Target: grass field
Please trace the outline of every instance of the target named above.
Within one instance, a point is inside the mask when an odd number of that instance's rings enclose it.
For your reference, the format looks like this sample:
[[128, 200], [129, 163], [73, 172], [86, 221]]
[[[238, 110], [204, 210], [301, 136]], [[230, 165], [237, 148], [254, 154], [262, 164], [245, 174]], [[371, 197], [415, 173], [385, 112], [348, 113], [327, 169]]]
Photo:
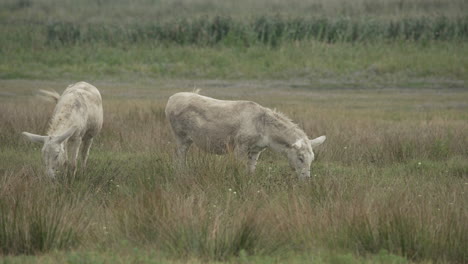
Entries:
[[[150, 262], [151, 258], [175, 261], [249, 261], [262, 263], [287, 261], [307, 262], [314, 258], [317, 262], [352, 263], [359, 262], [404, 263], [411, 261], [436, 262], [466, 262], [466, 214], [468, 162], [467, 105], [468, 93], [463, 90], [406, 89], [352, 90], [324, 90], [284, 87], [272, 81], [254, 82], [219, 82], [171, 80], [148, 83], [95, 83], [103, 93], [105, 113], [104, 128], [91, 153], [89, 168], [75, 179], [52, 183], [46, 180], [41, 166], [39, 146], [28, 143], [19, 136], [21, 131], [44, 132], [53, 107], [50, 103], [41, 101], [32, 95], [38, 88], [64, 89], [66, 83], [45, 81], [2, 81], [1, 116], [1, 199], [0, 238], [3, 254], [45, 253], [55, 249], [75, 249], [71, 252], [47, 254], [33, 261], [54, 262], [85, 258], [93, 262], [138, 260]], [[203, 94], [226, 99], [250, 99], [281, 110], [294, 119], [310, 136], [327, 135], [327, 142], [317, 151], [318, 157], [312, 168], [313, 179], [308, 182], [298, 182], [283, 156], [270, 152], [263, 154], [255, 176], [245, 175], [243, 166], [230, 157], [207, 155], [193, 148], [189, 157], [190, 172], [175, 174], [172, 167], [173, 140], [163, 114], [166, 99], [174, 92], [190, 90], [194, 87], [204, 87]], [[7, 258], [22, 262], [29, 258]]]
[[[332, 0], [256, 1], [168, 0], [107, 1], [3, 0], [0, 8], [0, 263], [454, 263], [467, 263], [468, 227], [467, 197], [468, 179], [468, 45], [468, 2], [460, 0]], [[226, 100], [251, 100], [283, 112], [290, 117], [311, 137], [327, 134], [327, 141], [317, 149], [310, 182], [299, 182], [282, 155], [267, 151], [261, 155], [256, 174], [247, 176], [242, 165], [231, 156], [209, 155], [193, 147], [190, 152], [187, 171], [177, 172], [172, 168], [174, 144], [164, 113], [165, 104], [170, 94], [202, 88], [201, 94]], [[35, 96], [37, 89], [54, 89], [61, 92], [70, 84], [82, 80], [92, 83], [102, 92], [104, 107], [104, 126], [91, 151], [87, 171], [79, 170], [76, 178], [64, 177], [54, 183], [46, 179], [40, 157], [41, 146], [28, 143], [20, 132], [45, 133], [54, 105]]]
[[19, 79], [80, 80], [136, 81], [158, 79], [195, 79], [248, 80], [289, 80], [294, 83], [306, 84], [312, 87], [343, 88], [419, 87], [426, 88], [464, 88], [468, 77], [468, 60], [460, 54], [468, 54], [468, 46], [465, 42], [459, 43], [434, 43], [425, 47], [417, 43], [380, 43], [365, 45], [356, 45], [344, 43], [331, 45], [319, 42], [308, 42], [295, 45], [287, 44], [275, 49], [258, 46], [246, 48], [176, 46], [172, 47], [161, 47], [141, 46], [129, 49], [124, 49], [101, 46], [70, 47], [51, 50], [25, 50], [18, 54], [11, 52], [4, 54], [0, 60], [0, 77], [4, 79]]
[[234, 6], [228, 3], [205, 0], [179, 1], [69, 1], [43, 0], [39, 1], [21, 0], [7, 0], [0, 4], [0, 69], [1, 79], [104, 80], [178, 79], [265, 80], [298, 80], [322, 87], [423, 87], [427, 88], [452, 87], [464, 88], [468, 73], [467, 47], [468, 33], [467, 1], [455, 0], [410, 1], [388, 0], [355, 0], [352, 6], [346, 1], [299, 1], [295, 4], [260, 0], [239, 2]]

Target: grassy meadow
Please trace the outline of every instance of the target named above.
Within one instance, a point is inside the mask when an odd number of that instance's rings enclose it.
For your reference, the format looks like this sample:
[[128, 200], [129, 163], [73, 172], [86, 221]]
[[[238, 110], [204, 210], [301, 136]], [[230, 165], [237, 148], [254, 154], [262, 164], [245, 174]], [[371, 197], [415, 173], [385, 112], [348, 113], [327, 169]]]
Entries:
[[[3, 0], [0, 8], [0, 263], [468, 263], [468, 193], [468, 58], [468, 2], [460, 0], [330, 0], [292, 1], [136, 0], [63, 1], [51, 0]], [[310, 181], [299, 181], [283, 156], [267, 150], [261, 155], [255, 175], [246, 175], [244, 166], [230, 155], [220, 156], [207, 154], [193, 147], [189, 153], [187, 171], [175, 171], [172, 165], [175, 145], [163, 110], [170, 94], [197, 89], [204, 95], [227, 100], [252, 100], [290, 116], [311, 138], [326, 134], [327, 142], [317, 148]], [[82, 80], [92, 83], [101, 91], [104, 105], [104, 127], [92, 146], [87, 171], [79, 170], [75, 178], [65, 175], [54, 183], [46, 178], [40, 156], [41, 146], [30, 143], [21, 137], [21, 132], [45, 133], [54, 105], [35, 96], [37, 89], [54, 89], [61, 92], [70, 84]]]
[[[43, 132], [54, 105], [32, 96], [39, 87], [62, 90], [66, 83], [45, 81], [0, 81], [4, 94], [1, 99], [1, 180], [0, 249], [9, 261], [25, 261], [82, 263], [75, 259], [86, 259], [91, 262], [143, 262], [158, 259], [176, 263], [187, 261], [244, 261], [256, 263], [284, 262], [349, 263], [407, 263], [411, 261], [458, 263], [466, 262], [467, 226], [466, 222], [468, 159], [468, 133], [467, 92], [458, 90], [411, 89], [357, 90], [314, 90], [292, 87], [275, 88], [279, 83], [265, 82], [161, 81], [143, 84], [96, 82], [104, 97], [105, 119], [104, 127], [91, 152], [88, 171], [80, 171], [75, 179], [65, 178], [54, 184], [45, 178], [40, 158], [40, 147], [25, 141], [20, 135], [20, 131]], [[268, 150], [262, 155], [255, 176], [244, 174], [244, 166], [229, 156], [212, 156], [193, 148], [189, 157], [190, 170], [178, 174], [172, 169], [173, 140], [163, 113], [166, 99], [174, 92], [191, 90], [195, 87], [204, 87], [203, 94], [226, 99], [249, 99], [280, 109], [296, 121], [311, 136], [327, 135], [327, 142], [317, 150], [317, 159], [312, 166], [313, 179], [306, 182], [299, 182], [283, 157]], [[10, 256], [20, 254], [40, 254], [38, 258]]]

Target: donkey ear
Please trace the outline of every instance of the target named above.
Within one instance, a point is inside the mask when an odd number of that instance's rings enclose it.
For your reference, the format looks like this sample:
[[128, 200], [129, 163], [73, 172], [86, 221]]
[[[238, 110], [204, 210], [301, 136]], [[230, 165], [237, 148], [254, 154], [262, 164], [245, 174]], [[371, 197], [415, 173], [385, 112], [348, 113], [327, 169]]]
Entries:
[[310, 140], [311, 147], [313, 148], [320, 145], [326, 140], [326, 136], [321, 136], [319, 137], [318, 137], [314, 139]]
[[47, 137], [48, 136], [43, 136], [30, 133], [26, 132], [22, 132], [22, 135], [26, 137], [26, 138], [32, 142], [39, 143], [44, 143]]
[[53, 138], [54, 142], [60, 144], [67, 139], [73, 135], [77, 129], [77, 127], [75, 126], [73, 126], [61, 135], [58, 136]]

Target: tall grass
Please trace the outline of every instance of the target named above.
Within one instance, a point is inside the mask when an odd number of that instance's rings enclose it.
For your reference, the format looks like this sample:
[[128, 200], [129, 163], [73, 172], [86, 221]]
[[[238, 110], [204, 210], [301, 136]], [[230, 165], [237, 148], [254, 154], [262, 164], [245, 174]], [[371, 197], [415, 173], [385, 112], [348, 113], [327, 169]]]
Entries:
[[[190, 19], [181, 18], [166, 22], [134, 23], [128, 24], [103, 24], [59, 21], [37, 24], [16, 25], [12, 23], [6, 31], [4, 40], [31, 39], [35, 46], [63, 46], [89, 44], [102, 44], [119, 47], [145, 43], [169, 45], [173, 44], [206, 46], [221, 45], [247, 47], [258, 44], [264, 44], [270, 46], [277, 46], [283, 43], [312, 40], [329, 43], [342, 42], [360, 43], [364, 42], [387, 41], [464, 41], [468, 35], [468, 22], [467, 17], [453, 18], [441, 16], [436, 16], [417, 18], [403, 18], [394, 20], [335, 18], [313, 18], [270, 16], [261, 16], [245, 21], [236, 20], [228, 16], [215, 16]], [[30, 45], [30, 41], [21, 41], [21, 45]]]
[[465, 41], [468, 35], [468, 25], [466, 11], [468, 7], [465, 1], [457, 0], [444, 1], [440, 0], [426, 1], [415, 0], [407, 1], [383, 1], [357, 0], [351, 4], [346, 1], [324, 1], [320, 0], [308, 1], [295, 0], [296, 4], [272, 3], [263, 0], [247, 1], [235, 5], [208, 0], [182, 1], [175, 3], [171, 1], [120, 1], [116, 2], [102, 1], [81, 1], [77, 3], [51, 0], [32, 1], [24, 0], [9, 0], [0, 4], [5, 11], [0, 14], [0, 30], [2, 34], [2, 45], [11, 44], [37, 48], [45, 46], [65, 46], [89, 43], [94, 44], [100, 43], [110, 46], [132, 46], [138, 43], [148, 43], [168, 45], [193, 45], [204, 46], [223, 45], [244, 47], [259, 44], [274, 46], [286, 43], [308, 40], [322, 41], [327, 43], [346, 42], [393, 41], [397, 40], [420, 41], [442, 40], [447, 41]]
[[[172, 82], [153, 88], [121, 84], [103, 83], [94, 83], [104, 92], [105, 126], [92, 149], [87, 171], [79, 171], [75, 179], [61, 180], [53, 183], [44, 179], [38, 146], [27, 143], [18, 136], [22, 130], [42, 133], [52, 110], [51, 105], [26, 96], [1, 101], [0, 108], [2, 127], [0, 158], [1, 177], [0, 188], [0, 230], [1, 254], [32, 254], [60, 249], [103, 250], [125, 250], [129, 248], [150, 248], [171, 258], [222, 261], [244, 256], [284, 256], [309, 252], [342, 251], [364, 256], [389, 252], [407, 260], [460, 263], [466, 262], [466, 178], [468, 174], [465, 102], [466, 92], [459, 90], [441, 92], [422, 90], [344, 91], [324, 91], [290, 90], [285, 101], [285, 93], [271, 88], [269, 84], [256, 88], [266, 92], [244, 98], [251, 88], [228, 89], [219, 87], [205, 89], [203, 94], [230, 99], [251, 99], [270, 107], [276, 107], [291, 116], [310, 135], [327, 134], [327, 142], [316, 151], [317, 159], [312, 166], [312, 180], [304, 182], [298, 181], [282, 156], [268, 151], [261, 155], [256, 175], [246, 175], [243, 165], [232, 157], [209, 155], [195, 148], [190, 151], [187, 171], [174, 171], [172, 167], [173, 140], [163, 114], [165, 100], [174, 90]], [[40, 86], [55, 87], [63, 84], [20, 82], [11, 92], [24, 95]], [[178, 85], [181, 90], [190, 90], [194, 83]], [[133, 89], [132, 99], [127, 98], [127, 89]]]
[[[341, 208], [345, 215], [341, 215], [343, 222], [337, 234], [344, 240], [339, 242], [360, 252], [378, 253], [382, 248], [411, 259], [418, 259], [429, 258], [439, 261], [446, 261], [463, 262], [467, 256], [464, 247], [467, 242], [465, 235], [468, 231], [466, 225], [461, 224], [467, 216], [463, 208], [450, 209], [451, 203], [446, 204], [435, 201], [438, 205], [434, 207], [427, 203], [427, 193], [409, 193], [398, 190], [392, 190], [390, 195], [384, 199], [376, 201], [362, 201], [360, 206], [353, 202], [353, 207]], [[351, 238], [354, 243], [349, 243]], [[447, 225], [441, 223], [452, 223]]]
[[378, 86], [382, 83], [393, 86], [436, 86], [441, 82], [460, 87], [466, 78], [466, 64], [462, 54], [466, 53], [468, 25], [466, 13], [466, 1], [457, 0], [409, 1], [382, 1], [356, 0], [351, 4], [345, 1], [307, 1], [295, 0], [296, 5], [261, 0], [243, 1], [239, 6], [223, 2], [207, 0], [185, 1], [82, 1], [78, 2], [49, 0], [31, 1], [8, 0], [0, 3], [0, 32], [0, 78], [5, 79], [116, 79], [165, 78], [202, 79], [307, 79], [315, 82], [336, 83], [347, 86], [364, 85]]
[[88, 227], [90, 216], [90, 208], [86, 208], [86, 197], [65, 191], [54, 186], [50, 186], [51, 182], [43, 182], [44, 175], [30, 168], [24, 168], [20, 171], [14, 172], [8, 171], [1, 175], [0, 198], [0, 254], [5, 255], [16, 254], [37, 254], [59, 249], [68, 249], [80, 245]]

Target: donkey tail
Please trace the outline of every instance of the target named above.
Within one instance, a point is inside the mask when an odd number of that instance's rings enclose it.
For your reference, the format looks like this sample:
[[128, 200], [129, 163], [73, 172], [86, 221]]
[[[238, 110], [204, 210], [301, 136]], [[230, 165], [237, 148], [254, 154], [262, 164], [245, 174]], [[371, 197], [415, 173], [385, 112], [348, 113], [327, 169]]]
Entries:
[[40, 89], [38, 95], [45, 100], [55, 102], [53, 103], [57, 103], [60, 97], [60, 93], [59, 95], [56, 91], [49, 91]]
[[192, 93], [199, 94], [201, 90], [200, 88], [194, 88], [192, 92]]

